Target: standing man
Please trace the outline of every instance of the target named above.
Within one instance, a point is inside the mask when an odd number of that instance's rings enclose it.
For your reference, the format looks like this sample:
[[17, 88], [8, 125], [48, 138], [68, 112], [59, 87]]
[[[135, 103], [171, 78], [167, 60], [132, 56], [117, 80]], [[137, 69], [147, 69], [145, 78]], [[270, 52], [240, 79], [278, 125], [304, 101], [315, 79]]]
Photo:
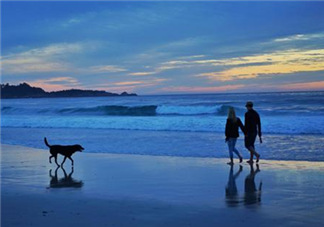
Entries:
[[259, 114], [253, 109], [253, 103], [249, 101], [249, 102], [246, 103], [247, 112], [245, 114], [245, 142], [245, 147], [249, 150], [250, 154], [250, 160], [246, 161], [249, 163], [253, 163], [253, 155], [257, 156], [256, 157], [256, 162], [259, 162], [260, 154], [257, 153], [255, 149], [254, 143], [257, 135], [259, 136], [260, 143], [262, 143], [262, 140], [261, 135], [262, 137], [261, 128], [261, 123]]

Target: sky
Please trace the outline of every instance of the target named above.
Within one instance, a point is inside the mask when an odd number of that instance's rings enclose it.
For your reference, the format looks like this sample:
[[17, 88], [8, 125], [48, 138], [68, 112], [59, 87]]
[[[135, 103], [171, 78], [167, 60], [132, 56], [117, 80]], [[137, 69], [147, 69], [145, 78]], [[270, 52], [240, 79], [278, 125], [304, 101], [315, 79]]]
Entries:
[[180, 2], [146, 1], [116, 2], [102, 1], [98, 2], [76, 1], [65, 2], [23, 1], [17, 2], [1, 1], [1, 83], [18, 84], [24, 82], [51, 91], [75, 88], [101, 90], [120, 93], [124, 91], [145, 94], [209, 93], [230, 92], [301, 91], [324, 90], [324, 2], [258, 2], [184, 1]]

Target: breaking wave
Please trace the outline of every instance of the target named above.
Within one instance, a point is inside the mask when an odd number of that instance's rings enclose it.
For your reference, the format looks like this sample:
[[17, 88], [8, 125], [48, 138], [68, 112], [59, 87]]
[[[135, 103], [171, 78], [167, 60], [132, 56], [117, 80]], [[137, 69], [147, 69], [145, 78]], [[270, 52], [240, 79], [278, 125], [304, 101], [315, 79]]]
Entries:
[[226, 116], [229, 106], [227, 105], [212, 105], [208, 106], [200, 105], [175, 106], [169, 105], [159, 105], [131, 106], [109, 105], [100, 106], [81, 108], [71, 108], [53, 109], [39, 108], [32, 110], [31, 109], [25, 110], [21, 108], [13, 108], [8, 106], [2, 107], [2, 111], [6, 113], [15, 114], [21, 114], [34, 112], [36, 114], [47, 114], [70, 115], [97, 115], [120, 116], [145, 116], [168, 115], [211, 115]]

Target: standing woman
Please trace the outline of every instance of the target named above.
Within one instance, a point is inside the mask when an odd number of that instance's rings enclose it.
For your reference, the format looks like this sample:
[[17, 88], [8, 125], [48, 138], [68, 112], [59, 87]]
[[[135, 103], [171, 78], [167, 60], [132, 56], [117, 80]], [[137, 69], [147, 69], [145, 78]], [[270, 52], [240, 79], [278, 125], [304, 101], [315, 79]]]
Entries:
[[226, 138], [225, 141], [227, 142], [229, 150], [230, 162], [227, 163], [231, 165], [234, 164], [233, 159], [233, 152], [239, 157], [240, 161], [240, 164], [243, 160], [243, 159], [241, 155], [235, 147], [237, 139], [239, 136], [239, 132], [238, 128], [240, 127], [243, 133], [244, 133], [245, 130], [240, 118], [236, 117], [235, 111], [233, 107], [230, 107], [228, 112], [228, 116], [225, 129], [225, 134]]

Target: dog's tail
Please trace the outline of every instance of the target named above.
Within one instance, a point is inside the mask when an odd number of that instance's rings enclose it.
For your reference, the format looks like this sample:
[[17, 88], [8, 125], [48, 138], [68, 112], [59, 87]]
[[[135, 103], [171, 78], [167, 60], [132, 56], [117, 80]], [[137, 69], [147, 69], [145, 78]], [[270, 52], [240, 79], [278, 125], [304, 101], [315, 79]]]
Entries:
[[44, 141], [46, 145], [46, 146], [51, 147], [48, 143], [46, 137], [44, 137]]

